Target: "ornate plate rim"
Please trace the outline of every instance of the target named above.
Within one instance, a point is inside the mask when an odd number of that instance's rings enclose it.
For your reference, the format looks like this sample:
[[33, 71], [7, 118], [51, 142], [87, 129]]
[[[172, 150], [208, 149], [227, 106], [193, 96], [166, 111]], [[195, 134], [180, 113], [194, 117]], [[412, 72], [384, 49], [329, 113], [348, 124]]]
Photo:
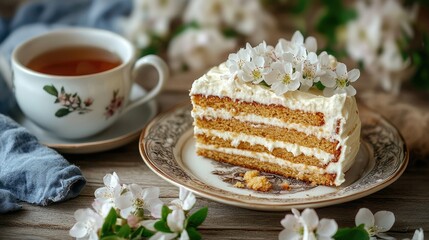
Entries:
[[[383, 120], [386, 124], [394, 130], [399, 138], [403, 145], [403, 159], [401, 163], [390, 176], [374, 185], [372, 187], [341, 196], [337, 197], [332, 197], [328, 199], [321, 199], [298, 203], [274, 203], [270, 204], [264, 203], [257, 203], [224, 196], [196, 187], [185, 182], [179, 182], [172, 176], [166, 173], [154, 164], [148, 155], [146, 149], [144, 142], [145, 137], [148, 135], [149, 131], [157, 122], [166, 117], [181, 109], [190, 107], [190, 103], [186, 102], [175, 106], [151, 120], [142, 131], [139, 140], [139, 151], [142, 158], [145, 163], [152, 171], [163, 179], [172, 184], [179, 187], [183, 187], [188, 190], [202, 197], [218, 202], [229, 205], [250, 209], [268, 211], [280, 211], [289, 210], [292, 208], [302, 209], [308, 207], [314, 208], [327, 206], [352, 201], [364, 197], [381, 190], [396, 181], [404, 172], [409, 162], [409, 149], [402, 135], [396, 127], [386, 118], [365, 106], [359, 104], [359, 110], [363, 109]], [[177, 163], [176, 159], [173, 161]], [[181, 168], [179, 163], [178, 166]]]

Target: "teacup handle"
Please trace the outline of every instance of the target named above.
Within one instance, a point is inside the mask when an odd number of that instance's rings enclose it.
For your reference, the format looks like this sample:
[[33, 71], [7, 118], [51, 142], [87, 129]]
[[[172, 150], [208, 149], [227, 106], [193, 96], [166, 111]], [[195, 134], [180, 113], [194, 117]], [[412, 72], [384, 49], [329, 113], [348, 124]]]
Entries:
[[147, 65], [154, 66], [158, 73], [158, 80], [157, 85], [146, 94], [140, 98], [131, 102], [126, 106], [122, 112], [123, 114], [134, 108], [143, 104], [150, 100], [159, 94], [166, 82], [169, 76], [169, 72], [167, 64], [159, 57], [155, 55], [147, 55], [137, 60], [133, 67], [131, 77], [134, 82], [138, 72], [138, 70]]

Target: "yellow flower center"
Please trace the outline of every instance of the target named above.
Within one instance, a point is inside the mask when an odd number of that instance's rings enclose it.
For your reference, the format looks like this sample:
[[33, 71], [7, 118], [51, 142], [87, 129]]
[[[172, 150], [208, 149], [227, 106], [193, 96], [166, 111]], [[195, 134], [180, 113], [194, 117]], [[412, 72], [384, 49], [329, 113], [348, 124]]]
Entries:
[[349, 86], [349, 82], [348, 79], [341, 78], [337, 78], [336, 81], [336, 83], [337, 87], [341, 88], [345, 88], [345, 87]]
[[259, 79], [263, 76], [262, 75], [259, 69], [256, 69], [252, 71], [253, 78], [255, 79]]
[[291, 80], [291, 79], [290, 75], [286, 74], [283, 76], [282, 82], [286, 85], [290, 84]]

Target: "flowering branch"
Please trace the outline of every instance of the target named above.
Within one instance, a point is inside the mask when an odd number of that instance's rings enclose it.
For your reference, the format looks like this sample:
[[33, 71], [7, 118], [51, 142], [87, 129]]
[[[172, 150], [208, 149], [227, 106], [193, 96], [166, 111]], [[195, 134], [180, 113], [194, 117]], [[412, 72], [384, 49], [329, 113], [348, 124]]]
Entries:
[[201, 236], [197, 229], [205, 220], [209, 209], [206, 207], [192, 213], [190, 212], [196, 201], [195, 195], [183, 188], [180, 188], [179, 199], [173, 200], [170, 204], [166, 205], [159, 199], [159, 188], [153, 187], [143, 189], [136, 184], [124, 185], [120, 185], [118, 174], [114, 173], [105, 175], [103, 180], [105, 186], [97, 189], [94, 194], [96, 198], [92, 206], [94, 210], [89, 208], [85, 209], [80, 209], [75, 212], [76, 223], [70, 230], [70, 235], [78, 239], [148, 239], [153, 240], [162, 239], [199, 240]]
[[[395, 218], [393, 213], [389, 211], [380, 211], [374, 214], [367, 208], [361, 208], [358, 212], [355, 218], [356, 227], [348, 228], [342, 228], [338, 229], [337, 223], [332, 219], [323, 219], [319, 220], [315, 210], [306, 208], [301, 214], [297, 209], [292, 209], [292, 214], [287, 214], [281, 222], [282, 225], [285, 229], [279, 233], [279, 240], [288, 240], [292, 239], [297, 240], [314, 240], [318, 239], [323, 240], [331, 239], [340, 240], [371, 240], [379, 238], [384, 239], [396, 239], [384, 233], [389, 231], [395, 222]], [[424, 240], [424, 235], [423, 230], [420, 228], [415, 231], [412, 240]]]

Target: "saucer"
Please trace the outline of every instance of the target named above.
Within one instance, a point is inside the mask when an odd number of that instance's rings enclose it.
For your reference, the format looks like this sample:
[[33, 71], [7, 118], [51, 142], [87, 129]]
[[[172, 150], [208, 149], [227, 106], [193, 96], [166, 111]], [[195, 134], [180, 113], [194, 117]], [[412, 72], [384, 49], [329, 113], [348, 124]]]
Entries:
[[[80, 139], [63, 139], [49, 133], [21, 114], [15, 120], [38, 138], [39, 142], [49, 147], [53, 148], [62, 153], [70, 153], [74, 154], [91, 153], [99, 152], [108, 150], [122, 146], [136, 139], [141, 131], [145, 126], [157, 113], [157, 105], [154, 99], [135, 108], [129, 111], [118, 119], [113, 125], [96, 135]], [[135, 83], [132, 88], [130, 100], [135, 99], [147, 93], [146, 91]]]

